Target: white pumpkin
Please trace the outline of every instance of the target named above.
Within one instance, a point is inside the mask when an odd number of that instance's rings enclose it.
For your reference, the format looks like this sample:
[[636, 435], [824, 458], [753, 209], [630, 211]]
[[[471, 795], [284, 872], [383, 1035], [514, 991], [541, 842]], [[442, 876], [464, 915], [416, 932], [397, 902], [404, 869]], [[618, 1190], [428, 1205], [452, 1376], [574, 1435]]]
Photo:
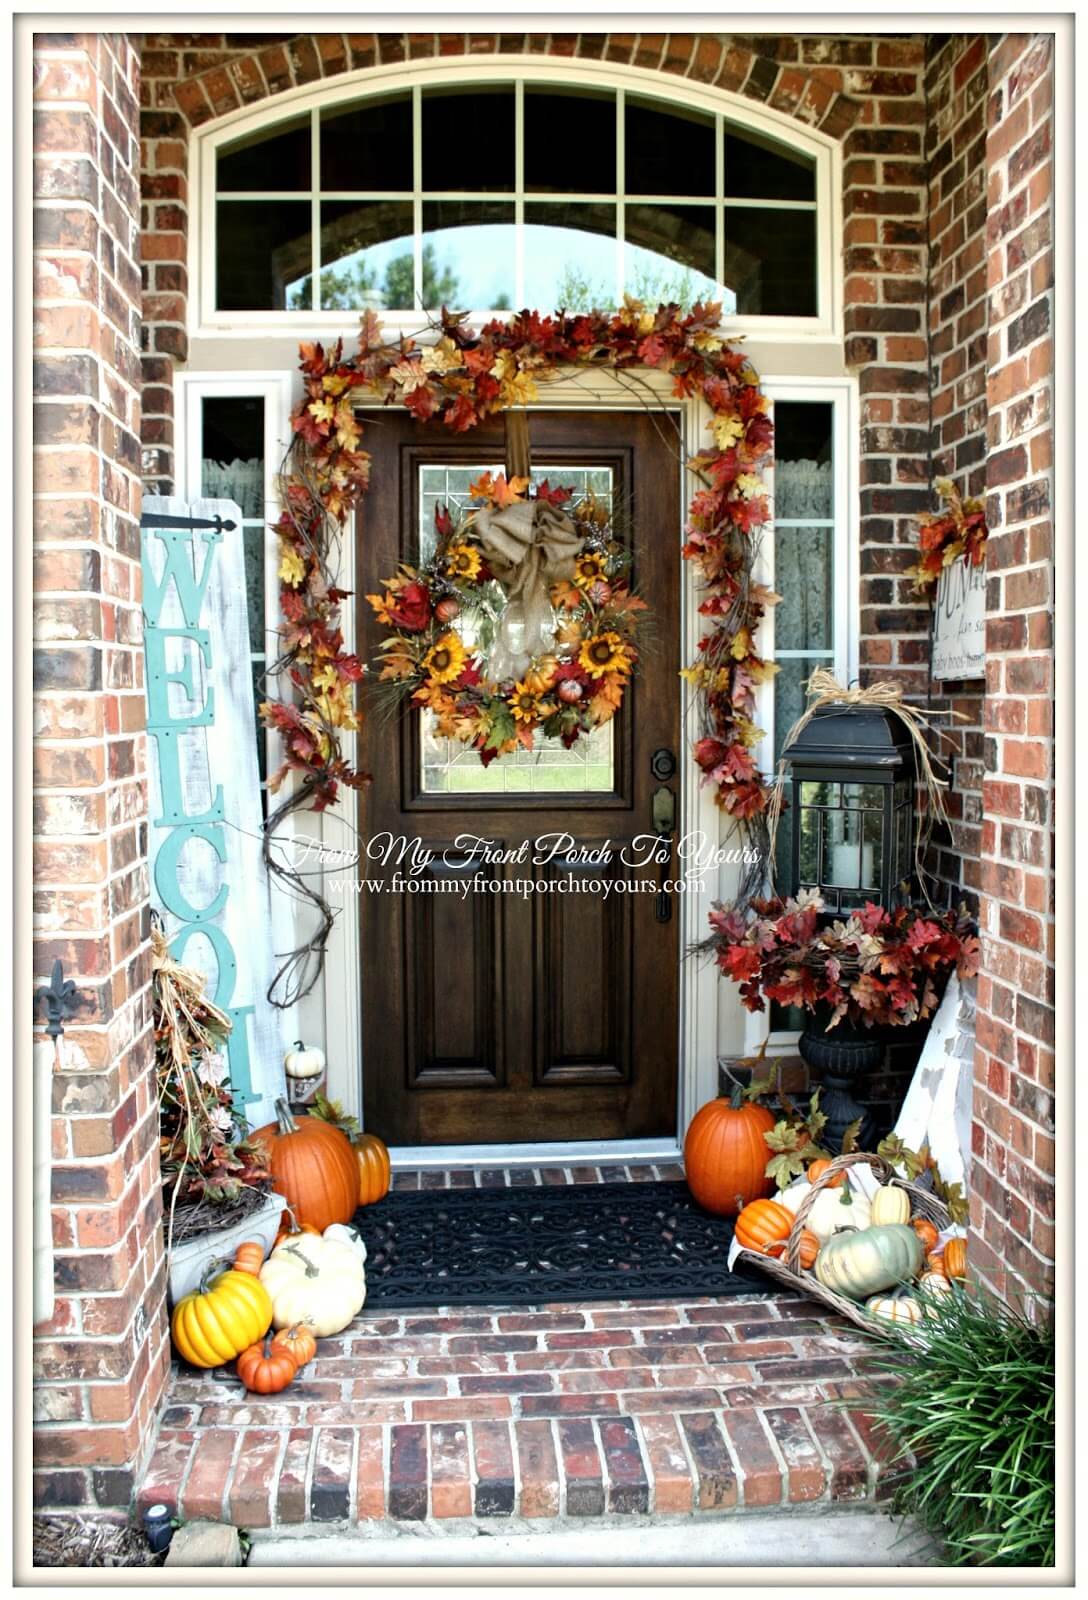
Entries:
[[847, 1183], [838, 1188], [825, 1188], [818, 1193], [806, 1219], [805, 1226], [816, 1235], [821, 1244], [826, 1243], [835, 1233], [848, 1228], [862, 1230], [868, 1227], [871, 1221], [871, 1210], [869, 1201], [862, 1195], [854, 1193]]
[[910, 1219], [910, 1197], [902, 1187], [891, 1184], [884, 1184], [875, 1191], [871, 1203], [871, 1219], [873, 1225], [898, 1224], [907, 1224]]
[[273, 1303], [273, 1327], [280, 1329], [301, 1321], [311, 1326], [316, 1337], [328, 1337], [343, 1330], [357, 1314], [365, 1302], [366, 1288], [362, 1261], [354, 1250], [338, 1241], [305, 1234], [301, 1240], [282, 1246], [271, 1255], [262, 1268], [260, 1277]]
[[876, 1320], [890, 1323], [915, 1325], [921, 1322], [924, 1313], [921, 1304], [909, 1294], [896, 1294], [894, 1295], [875, 1295], [866, 1301], [866, 1309]]
[[326, 1240], [341, 1244], [355, 1253], [361, 1261], [365, 1263], [367, 1256], [365, 1244], [361, 1233], [354, 1225], [334, 1223], [325, 1229], [322, 1237]]
[[303, 1041], [298, 1040], [286, 1054], [284, 1060], [284, 1068], [287, 1076], [294, 1079], [311, 1079], [320, 1076], [324, 1070], [326, 1062], [324, 1053], [317, 1047], [304, 1045]]
[[806, 1177], [792, 1183], [785, 1189], [775, 1193], [772, 1198], [787, 1208], [795, 1216], [802, 1200], [811, 1193], [811, 1186]]

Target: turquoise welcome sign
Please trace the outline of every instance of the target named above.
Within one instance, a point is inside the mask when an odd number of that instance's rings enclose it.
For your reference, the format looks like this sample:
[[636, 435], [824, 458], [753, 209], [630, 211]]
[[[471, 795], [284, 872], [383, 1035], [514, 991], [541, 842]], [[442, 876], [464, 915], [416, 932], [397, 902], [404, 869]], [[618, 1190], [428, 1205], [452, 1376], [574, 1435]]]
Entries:
[[264, 998], [272, 975], [271, 893], [261, 854], [261, 813], [240, 512], [232, 502], [145, 498], [141, 528], [146, 689], [151, 747], [151, 857], [153, 897], [163, 915], [173, 957], [206, 973], [212, 998], [232, 1019], [227, 1058], [234, 1102], [253, 1124], [272, 1119], [274, 1097], [283, 1092], [281, 1016]]

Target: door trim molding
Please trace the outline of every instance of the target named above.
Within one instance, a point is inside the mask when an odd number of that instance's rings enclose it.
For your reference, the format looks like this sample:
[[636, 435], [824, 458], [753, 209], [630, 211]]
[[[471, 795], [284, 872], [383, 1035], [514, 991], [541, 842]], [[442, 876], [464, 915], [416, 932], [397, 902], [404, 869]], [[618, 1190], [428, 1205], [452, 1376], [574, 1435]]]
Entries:
[[[677, 1134], [655, 1140], [526, 1145], [399, 1147], [392, 1154], [397, 1164], [433, 1168], [445, 1165], [535, 1165], [562, 1160], [677, 1160], [687, 1126], [700, 1105], [717, 1093], [718, 1038], [723, 1022], [732, 1037], [743, 1038], [739, 1002], [735, 1018], [722, 1010], [732, 997], [724, 994], [713, 965], [683, 955], [702, 938], [711, 900], [730, 898], [738, 869], [726, 865], [706, 874], [699, 893], [679, 894], [680, 955]], [[343, 908], [330, 937], [321, 991], [305, 1004], [311, 1037], [324, 1036], [328, 1063], [328, 1094], [362, 1120], [362, 1041], [357, 908], [351, 898], [327, 896]], [[637, 392], [620, 376], [605, 370], [561, 372], [548, 382], [533, 410], [671, 411], [680, 418], [685, 456], [692, 454], [709, 423], [711, 413], [702, 399], [676, 400], [668, 375], [640, 368]], [[721, 815], [708, 788], [699, 784], [685, 731], [695, 724], [694, 690], [682, 679], [678, 684], [682, 736], [679, 754], [680, 817], [683, 832], [700, 832], [715, 846], [724, 830]], [[680, 548], [688, 503], [697, 485], [686, 468], [681, 472], [676, 517], [676, 560], [681, 563], [681, 656], [686, 662], [695, 656], [700, 630], [696, 576], [689, 563], [681, 562]], [[306, 814], [311, 824], [319, 821], [323, 843], [343, 847], [349, 832], [339, 805], [319, 815]], [[353, 539], [343, 540], [338, 584], [355, 590]], [[351, 600], [345, 604], [344, 631], [349, 638], [354, 625]], [[345, 759], [355, 761], [355, 738], [342, 737]]]

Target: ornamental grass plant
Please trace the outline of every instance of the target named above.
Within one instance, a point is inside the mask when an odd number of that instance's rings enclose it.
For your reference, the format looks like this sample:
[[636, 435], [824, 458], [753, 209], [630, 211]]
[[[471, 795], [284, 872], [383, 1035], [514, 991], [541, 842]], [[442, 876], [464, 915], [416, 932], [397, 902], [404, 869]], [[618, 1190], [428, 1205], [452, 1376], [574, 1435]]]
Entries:
[[873, 1366], [886, 1377], [865, 1407], [903, 1460], [909, 1450], [917, 1460], [899, 1481], [894, 1501], [897, 1513], [910, 1516], [943, 1543], [948, 1564], [1047, 1567], [1055, 1562], [1054, 1493], [1054, 1336], [1052, 1323], [1037, 1325], [992, 1298], [959, 1289], [926, 1302], [926, 1321], [919, 1327], [894, 1327]]

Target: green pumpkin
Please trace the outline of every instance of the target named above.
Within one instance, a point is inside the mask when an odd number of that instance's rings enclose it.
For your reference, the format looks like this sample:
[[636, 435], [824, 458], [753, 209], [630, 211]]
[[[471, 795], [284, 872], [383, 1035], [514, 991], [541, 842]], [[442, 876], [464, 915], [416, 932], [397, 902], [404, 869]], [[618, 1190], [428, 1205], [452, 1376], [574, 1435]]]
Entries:
[[903, 1224], [873, 1225], [862, 1231], [844, 1231], [836, 1234], [821, 1247], [813, 1268], [818, 1281], [829, 1289], [859, 1301], [914, 1277], [922, 1265], [924, 1250], [921, 1240], [912, 1228]]

